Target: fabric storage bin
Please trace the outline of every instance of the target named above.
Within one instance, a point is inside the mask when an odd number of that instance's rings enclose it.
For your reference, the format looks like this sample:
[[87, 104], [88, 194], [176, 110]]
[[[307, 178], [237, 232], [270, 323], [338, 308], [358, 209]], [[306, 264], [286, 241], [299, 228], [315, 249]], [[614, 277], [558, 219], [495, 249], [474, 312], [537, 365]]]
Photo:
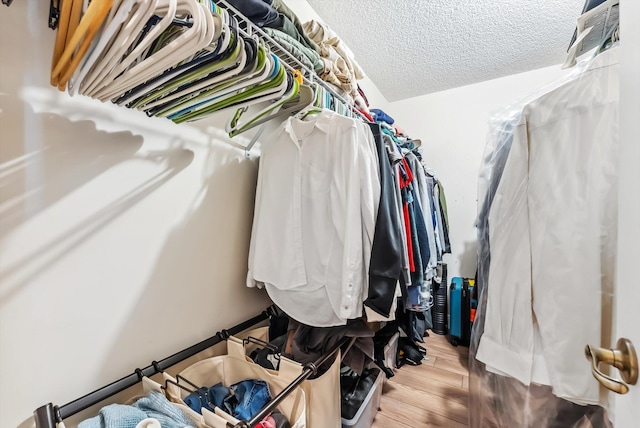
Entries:
[[[317, 378], [304, 380], [300, 386], [305, 393], [306, 399], [307, 427], [328, 428], [340, 428], [341, 414], [340, 389], [340, 368], [341, 362], [340, 351], [338, 351], [334, 362], [326, 372]], [[305, 369], [301, 364], [285, 357], [281, 357], [279, 371], [263, 369], [282, 380], [294, 381]], [[228, 340], [228, 353], [238, 358], [243, 358], [252, 364], [256, 364], [246, 355], [253, 349], [251, 343], [245, 344], [240, 338], [232, 336]], [[253, 337], [268, 342], [268, 327], [262, 327], [243, 332], [243, 337]]]
[[385, 365], [390, 368], [393, 369], [397, 368], [397, 357], [399, 337], [399, 333], [396, 333], [389, 341], [384, 347], [384, 351]]
[[[237, 340], [228, 342], [228, 355], [209, 358], [198, 362], [181, 371], [180, 376], [199, 386], [210, 386], [221, 382], [226, 386], [248, 379], [260, 379], [266, 381], [269, 386], [270, 392], [273, 398], [290, 384], [293, 379], [269, 371], [254, 363], [247, 361], [245, 357], [242, 342], [238, 343]], [[311, 426], [307, 423], [308, 415], [306, 394], [302, 387], [298, 387], [279, 404], [278, 408], [289, 420], [292, 428], [307, 428]], [[233, 424], [238, 422], [235, 418], [216, 407], [214, 413], [202, 408], [202, 417], [206, 425], [213, 428], [226, 428], [227, 421]], [[187, 414], [193, 418], [199, 418], [198, 414], [185, 406], [184, 399], [188, 393], [170, 382], [167, 386], [167, 395], [172, 401], [181, 405]], [[174, 382], [177, 380], [164, 372], [163, 377]]]
[[380, 371], [376, 380], [373, 386], [367, 395], [360, 408], [351, 420], [342, 418], [342, 427], [357, 428], [370, 428], [379, 409], [385, 377], [383, 371]]

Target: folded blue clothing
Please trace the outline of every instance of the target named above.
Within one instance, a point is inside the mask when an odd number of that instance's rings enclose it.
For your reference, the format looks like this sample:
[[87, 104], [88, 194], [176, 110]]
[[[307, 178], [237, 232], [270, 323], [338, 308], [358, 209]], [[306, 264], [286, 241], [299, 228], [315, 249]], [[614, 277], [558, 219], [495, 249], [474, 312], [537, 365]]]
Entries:
[[209, 388], [201, 388], [195, 393], [188, 395], [184, 400], [185, 404], [193, 410], [201, 414], [201, 408], [203, 407], [213, 412], [214, 410], [209, 403], [216, 407], [222, 408], [225, 399], [230, 393], [230, 389], [226, 387], [221, 383], [219, 383]]
[[196, 412], [201, 413], [203, 407], [210, 411], [214, 411], [214, 406], [222, 409], [229, 414], [239, 419], [249, 420], [256, 414], [271, 400], [271, 396], [269, 386], [265, 381], [257, 379], [248, 379], [227, 387], [220, 383], [208, 388], [201, 388], [184, 399], [185, 404]]
[[271, 5], [271, 1], [257, 0], [228, 0], [230, 4], [251, 21], [261, 27], [270, 25], [279, 18], [279, 12]]
[[227, 412], [240, 420], [249, 420], [259, 412], [267, 403], [271, 401], [271, 396], [269, 386], [265, 381], [257, 379], [249, 379], [236, 383], [230, 387], [230, 394], [225, 400], [224, 405]]
[[147, 396], [142, 398], [132, 405], [128, 405], [114, 404], [103, 407], [97, 416], [86, 420], [79, 424], [77, 428], [135, 428], [143, 419], [152, 418], [157, 420], [163, 428], [176, 428], [195, 427], [195, 423], [180, 409], [169, 402], [163, 394], [152, 390]]
[[372, 116], [376, 122], [385, 122], [391, 125], [395, 122], [394, 119], [387, 114], [383, 111], [379, 109], [370, 109], [370, 112]]

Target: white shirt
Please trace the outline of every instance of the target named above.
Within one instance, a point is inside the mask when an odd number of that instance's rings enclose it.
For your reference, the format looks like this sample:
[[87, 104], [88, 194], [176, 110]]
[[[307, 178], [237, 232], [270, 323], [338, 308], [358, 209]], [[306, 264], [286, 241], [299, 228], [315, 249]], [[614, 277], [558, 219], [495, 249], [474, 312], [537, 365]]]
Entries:
[[367, 291], [368, 269], [380, 195], [379, 167], [373, 137], [369, 129], [357, 121], [326, 110], [304, 121], [291, 117], [263, 144], [260, 165], [249, 259], [248, 286], [264, 283], [271, 299], [291, 317], [307, 325], [325, 327], [345, 324], [347, 319], [361, 317], [363, 309], [362, 303]]
[[591, 375], [590, 363], [584, 356], [584, 345], [608, 346], [612, 344], [602, 342], [611, 332], [610, 317], [616, 247], [617, 213], [617, 165], [619, 84], [617, 47], [598, 55], [582, 74], [526, 105], [515, 131], [512, 146], [489, 215], [491, 258], [485, 328], [476, 357], [494, 370], [512, 376], [527, 385], [533, 382], [550, 384], [555, 395], [579, 404], [606, 404], [606, 394], [601, 400], [599, 385]]

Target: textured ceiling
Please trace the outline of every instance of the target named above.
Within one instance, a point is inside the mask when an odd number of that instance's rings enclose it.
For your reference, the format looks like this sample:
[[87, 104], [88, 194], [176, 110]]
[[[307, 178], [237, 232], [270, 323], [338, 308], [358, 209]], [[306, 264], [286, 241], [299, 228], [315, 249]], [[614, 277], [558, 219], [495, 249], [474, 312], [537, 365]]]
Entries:
[[321, 17], [347, 44], [364, 70], [389, 101], [394, 101], [496, 78], [564, 62], [567, 48], [585, 0], [329, 0], [307, 0]]

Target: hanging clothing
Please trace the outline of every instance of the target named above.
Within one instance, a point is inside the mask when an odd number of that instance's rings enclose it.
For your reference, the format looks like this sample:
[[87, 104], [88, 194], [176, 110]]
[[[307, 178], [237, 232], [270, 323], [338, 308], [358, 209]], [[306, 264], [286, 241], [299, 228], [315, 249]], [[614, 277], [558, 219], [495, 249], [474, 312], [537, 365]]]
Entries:
[[448, 216], [445, 193], [441, 182], [437, 179], [436, 183], [438, 199], [439, 214], [440, 214], [442, 232], [443, 244], [443, 253], [451, 253], [451, 248], [449, 234], [449, 225]]
[[398, 282], [402, 272], [402, 255], [401, 226], [400, 219], [397, 215], [393, 173], [391, 165], [389, 161], [379, 125], [375, 124], [369, 124], [374, 138], [379, 165], [381, 186], [379, 207], [376, 220], [371, 257], [371, 266], [369, 272], [369, 286], [367, 298], [364, 302], [365, 306], [385, 317], [389, 317], [393, 313], [392, 308], [395, 299]]
[[437, 254], [434, 229], [433, 224], [431, 198], [424, 168], [417, 157], [412, 151], [405, 156], [414, 174], [414, 187], [416, 190], [417, 198], [424, 220], [427, 234], [428, 252], [428, 259], [426, 263], [425, 279], [430, 280], [434, 275], [435, 270], [437, 266]]
[[380, 176], [375, 144], [368, 126], [358, 121], [325, 110], [306, 121], [290, 117], [263, 145], [259, 173], [249, 259], [248, 286], [264, 285], [273, 301], [295, 320], [308, 325], [324, 327], [342, 325], [348, 320], [361, 317], [363, 300], [368, 296], [368, 276], [372, 245], [380, 195]]
[[599, 383], [589, 376], [590, 364], [584, 357], [584, 344], [601, 344], [602, 314], [611, 310], [617, 242], [617, 160], [619, 96], [618, 49], [612, 48], [594, 58], [587, 69], [572, 80], [530, 102], [524, 107], [513, 132], [513, 140], [490, 209], [488, 218], [491, 261], [486, 288], [487, 300], [485, 325], [476, 357], [494, 370], [515, 378], [526, 385], [547, 380], [555, 395], [578, 404], [606, 404], [601, 401]]

